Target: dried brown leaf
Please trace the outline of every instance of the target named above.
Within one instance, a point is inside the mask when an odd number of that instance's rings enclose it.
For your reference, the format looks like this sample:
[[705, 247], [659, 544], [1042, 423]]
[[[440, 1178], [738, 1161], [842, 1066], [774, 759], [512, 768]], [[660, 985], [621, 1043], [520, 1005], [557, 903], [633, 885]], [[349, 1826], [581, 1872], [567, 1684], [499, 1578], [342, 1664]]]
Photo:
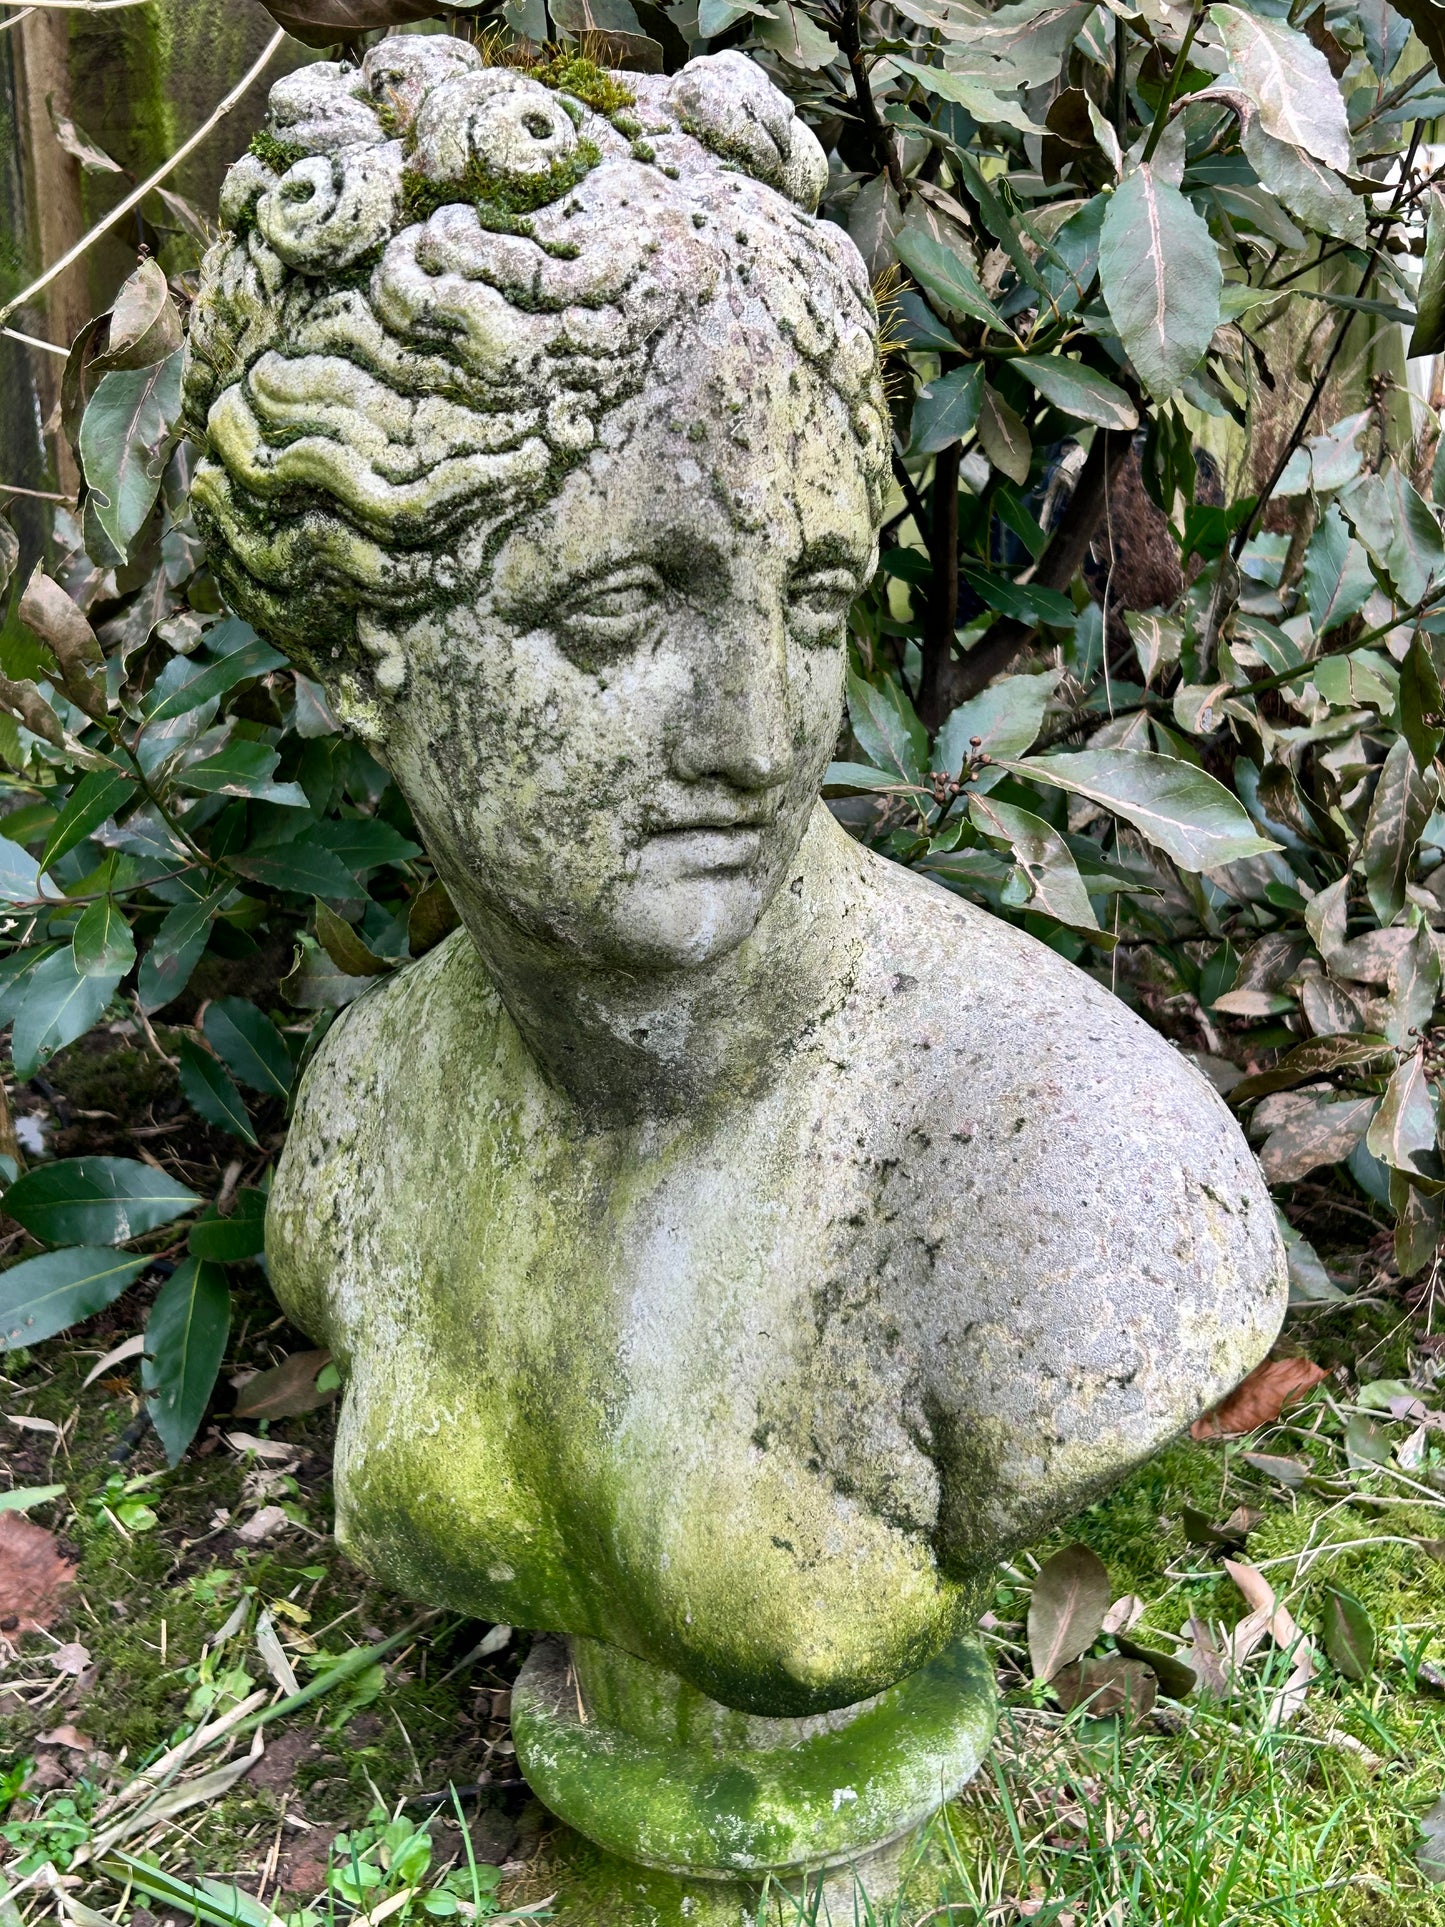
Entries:
[[1252, 1371], [1219, 1405], [1193, 1423], [1191, 1437], [1201, 1440], [1243, 1435], [1276, 1421], [1285, 1408], [1302, 1397], [1328, 1376], [1326, 1371], [1306, 1358], [1268, 1359]]
[[1065, 1663], [1078, 1658], [1098, 1637], [1110, 1604], [1111, 1588], [1106, 1567], [1088, 1547], [1073, 1544], [1046, 1560], [1034, 1583], [1027, 1619], [1027, 1637], [1035, 1679], [1050, 1680]]
[[43, 1632], [58, 1619], [65, 1603], [62, 1594], [75, 1578], [75, 1565], [63, 1555], [54, 1534], [30, 1521], [17, 1511], [0, 1512], [0, 1626], [8, 1633]]
[[1065, 1710], [1070, 1713], [1082, 1704], [1090, 1717], [1104, 1718], [1127, 1710], [1131, 1719], [1136, 1722], [1145, 1717], [1152, 1708], [1157, 1694], [1157, 1681], [1151, 1668], [1137, 1660], [1109, 1656], [1076, 1662], [1061, 1669], [1050, 1683]]
[[248, 1381], [238, 1395], [233, 1414], [238, 1418], [265, 1419], [299, 1415], [324, 1407], [336, 1399], [338, 1387], [320, 1393], [316, 1387], [316, 1378], [330, 1361], [329, 1350], [312, 1350], [291, 1355], [275, 1368], [259, 1373]]

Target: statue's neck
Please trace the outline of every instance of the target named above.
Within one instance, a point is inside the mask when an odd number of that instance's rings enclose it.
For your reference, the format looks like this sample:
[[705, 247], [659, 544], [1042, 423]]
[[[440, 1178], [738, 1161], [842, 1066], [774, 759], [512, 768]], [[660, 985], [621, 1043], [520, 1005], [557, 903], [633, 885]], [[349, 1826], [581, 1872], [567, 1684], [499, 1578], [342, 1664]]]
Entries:
[[860, 885], [857, 850], [819, 806], [784, 882], [749, 936], [728, 954], [702, 967], [638, 972], [600, 967], [522, 931], [488, 905], [459, 898], [458, 907], [514, 1022], [545, 1075], [599, 1125], [616, 1125], [688, 1112], [721, 1094], [740, 1096], [771, 1081], [795, 1042], [837, 999], [854, 974], [857, 945], [848, 917]]

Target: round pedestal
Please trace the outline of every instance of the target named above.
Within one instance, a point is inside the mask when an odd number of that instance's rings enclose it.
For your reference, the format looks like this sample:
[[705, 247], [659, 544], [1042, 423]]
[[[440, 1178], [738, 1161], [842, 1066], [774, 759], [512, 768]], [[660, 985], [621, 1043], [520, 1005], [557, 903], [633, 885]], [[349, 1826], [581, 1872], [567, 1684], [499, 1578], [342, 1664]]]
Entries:
[[733, 1904], [708, 1883], [735, 1885], [737, 1906], [754, 1905], [766, 1879], [802, 1893], [809, 1876], [842, 1875], [851, 1899], [855, 1869], [876, 1901], [897, 1886], [897, 1865], [868, 1866], [882, 1850], [908, 1837], [971, 1778], [993, 1734], [995, 1703], [991, 1668], [976, 1640], [962, 1639], [924, 1667], [867, 1702], [803, 1720], [758, 1718], [721, 1706], [663, 1669], [593, 1640], [538, 1640], [512, 1691], [512, 1724], [519, 1765], [545, 1806], [609, 1854], [701, 1885], [693, 1906], [676, 1914], [679, 1920], [711, 1919], [713, 1901]]

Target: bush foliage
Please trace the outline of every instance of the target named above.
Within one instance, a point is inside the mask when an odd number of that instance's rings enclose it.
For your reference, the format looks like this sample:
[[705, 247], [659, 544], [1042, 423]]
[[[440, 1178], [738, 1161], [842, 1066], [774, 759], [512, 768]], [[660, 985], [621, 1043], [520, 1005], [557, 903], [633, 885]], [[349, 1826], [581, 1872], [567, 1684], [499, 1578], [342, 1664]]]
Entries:
[[[1445, 556], [1432, 419], [1415, 434], [1399, 389], [1405, 358], [1445, 346], [1445, 201], [1418, 159], [1445, 88], [1406, 19], [1386, 3], [1186, 6], [1171, 0], [1022, 0], [993, 10], [962, 0], [800, 6], [788, 0], [555, 0], [475, 8], [346, 4], [368, 29], [433, 11], [513, 60], [519, 36], [601, 61], [673, 70], [694, 53], [741, 45], [791, 94], [831, 155], [825, 215], [848, 226], [876, 278], [895, 431], [895, 497], [877, 578], [854, 611], [848, 729], [827, 792], [856, 835], [1061, 949], [1172, 1031], [1248, 1118], [1282, 1208], [1297, 1297], [1339, 1294], [1308, 1236], [1322, 1195], [1393, 1229], [1395, 1268], [1411, 1278], [1435, 1263], [1445, 1185], [1438, 1145], [1445, 836], [1437, 758], [1445, 728]], [[222, 605], [186, 511], [191, 454], [176, 430], [187, 273], [144, 258], [108, 312], [82, 330], [65, 369], [64, 420], [85, 484], [32, 574], [0, 521], [0, 562], [16, 574], [0, 654], [0, 895], [7, 906], [0, 997], [16, 1079], [27, 1080], [99, 1022], [175, 1016], [201, 960], [290, 959], [260, 992], [206, 1000], [176, 1047], [184, 1096], [207, 1123], [256, 1148], [258, 1103], [283, 1106], [333, 1012], [437, 940], [456, 920], [386, 771], [339, 731], [322, 692]], [[226, 1338], [226, 1266], [258, 1255], [265, 1185], [210, 1206], [140, 1160], [80, 1159], [13, 1176], [5, 1206], [43, 1248], [0, 1277], [0, 1343], [36, 1342], [113, 1300], [165, 1246], [171, 1270], [152, 1311], [146, 1370], [152, 1414], [174, 1461], [202, 1418]], [[335, 0], [289, 0], [271, 9], [321, 41], [342, 31]], [[1384, 374], [1350, 375], [1382, 343]]]

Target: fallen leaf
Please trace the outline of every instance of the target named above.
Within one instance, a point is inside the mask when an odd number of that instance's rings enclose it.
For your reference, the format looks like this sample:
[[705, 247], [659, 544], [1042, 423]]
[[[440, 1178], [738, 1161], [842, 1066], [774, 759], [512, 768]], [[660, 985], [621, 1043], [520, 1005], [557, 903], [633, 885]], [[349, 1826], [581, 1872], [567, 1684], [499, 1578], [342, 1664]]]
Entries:
[[63, 1608], [62, 1591], [74, 1581], [76, 1567], [61, 1552], [54, 1534], [28, 1520], [18, 1511], [0, 1511], [0, 1625], [8, 1632], [38, 1632], [48, 1630]]
[[1120, 1652], [1128, 1659], [1139, 1662], [1148, 1667], [1161, 1689], [1173, 1699], [1182, 1701], [1190, 1696], [1199, 1684], [1198, 1676], [1186, 1659], [1136, 1642], [1122, 1632], [1116, 1635]]
[[300, 1688], [289, 1659], [282, 1647], [269, 1613], [264, 1610], [258, 1620], [255, 1634], [258, 1653], [271, 1676], [288, 1696], [296, 1693]]
[[1142, 1617], [1146, 1609], [1145, 1601], [1136, 1594], [1127, 1594], [1113, 1603], [1106, 1614], [1101, 1627], [1103, 1633], [1110, 1636], [1128, 1632]]
[[281, 1506], [269, 1505], [261, 1508], [236, 1529], [236, 1537], [249, 1545], [259, 1544], [290, 1523]]
[[1228, 1690], [1228, 1676], [1225, 1658], [1221, 1653], [1212, 1631], [1205, 1621], [1191, 1615], [1183, 1629], [1191, 1642], [1180, 1650], [1177, 1658], [1193, 1672], [1201, 1692], [1222, 1695]]
[[314, 1350], [291, 1355], [280, 1365], [252, 1377], [238, 1394], [234, 1412], [237, 1418], [266, 1419], [300, 1415], [326, 1406], [336, 1398], [338, 1388], [320, 1391], [315, 1381], [330, 1361], [330, 1351]]
[[1417, 1866], [1426, 1879], [1433, 1884], [1445, 1884], [1445, 1797], [1443, 1797], [1420, 1819], [1422, 1838], [1416, 1849], [1415, 1857]]
[[24, 1512], [35, 1506], [51, 1502], [64, 1495], [67, 1489], [64, 1484], [41, 1487], [15, 1488], [0, 1493], [0, 1512], [12, 1510], [19, 1512]]
[[108, 1353], [97, 1362], [83, 1381], [82, 1390], [87, 1388], [114, 1366], [143, 1353], [145, 1341], [145, 1333], [137, 1333]]
[[1035, 1679], [1047, 1681], [1066, 1663], [1076, 1659], [1098, 1638], [1112, 1595], [1107, 1571], [1099, 1557], [1083, 1545], [1071, 1545], [1045, 1561], [1034, 1582], [1027, 1618], [1027, 1638]]
[[1317, 1672], [1315, 1649], [1286, 1608], [1278, 1602], [1273, 1589], [1261, 1573], [1246, 1562], [1225, 1558], [1222, 1563], [1252, 1611], [1235, 1629], [1230, 1652], [1237, 1667], [1266, 1630], [1279, 1650], [1294, 1654], [1291, 1675], [1272, 1698], [1266, 1716], [1269, 1726], [1286, 1725], [1302, 1707], [1309, 1687]]
[[1244, 1506], [1237, 1507], [1227, 1520], [1218, 1525], [1211, 1523], [1208, 1516], [1187, 1505], [1181, 1508], [1181, 1516], [1187, 1538], [1190, 1544], [1214, 1550], [1242, 1551], [1249, 1534], [1264, 1516], [1261, 1511]]
[[294, 1448], [281, 1441], [267, 1440], [242, 1432], [226, 1433], [226, 1444], [238, 1453], [249, 1452], [265, 1460], [278, 1461], [295, 1459], [296, 1455]]
[[50, 1662], [55, 1671], [79, 1678], [91, 1663], [91, 1656], [87, 1648], [78, 1641], [60, 1645], [50, 1656]]
[[1243, 1453], [1242, 1460], [1257, 1471], [1289, 1488], [1299, 1487], [1310, 1476], [1311, 1468], [1308, 1462], [1296, 1458], [1263, 1453]]
[[1104, 1718], [1125, 1711], [1135, 1723], [1147, 1715], [1154, 1703], [1157, 1690], [1155, 1675], [1149, 1667], [1136, 1660], [1110, 1656], [1083, 1660], [1063, 1667], [1050, 1683], [1066, 1713], [1083, 1706], [1091, 1718]]
[[59, 1746], [88, 1754], [94, 1750], [92, 1741], [72, 1724], [67, 1723], [59, 1726], [39, 1736], [39, 1744]]
[[42, 1418], [25, 1415], [5, 1415], [6, 1422], [20, 1429], [40, 1433], [59, 1436], [61, 1429], [56, 1423]]
[[1201, 1440], [1243, 1435], [1276, 1421], [1286, 1407], [1303, 1396], [1329, 1375], [1324, 1369], [1304, 1358], [1267, 1360], [1253, 1370], [1225, 1399], [1191, 1426], [1191, 1437]]
[[1387, 1428], [1361, 1413], [1355, 1413], [1348, 1419], [1345, 1435], [1346, 1458], [1352, 1468], [1361, 1469], [1388, 1464], [1393, 1454], [1393, 1439]]
[[1332, 1587], [1325, 1593], [1322, 1610], [1322, 1632], [1326, 1653], [1336, 1670], [1351, 1680], [1362, 1681], [1373, 1671], [1377, 1646], [1376, 1635], [1368, 1610], [1352, 1593]]

